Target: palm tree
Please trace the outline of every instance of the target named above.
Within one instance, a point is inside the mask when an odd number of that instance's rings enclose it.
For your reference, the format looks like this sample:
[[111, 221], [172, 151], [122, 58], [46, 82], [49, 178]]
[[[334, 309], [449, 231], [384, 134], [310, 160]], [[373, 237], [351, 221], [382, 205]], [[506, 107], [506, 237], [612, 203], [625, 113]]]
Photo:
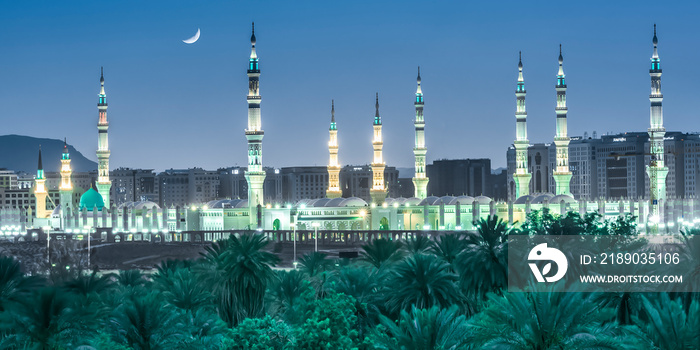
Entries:
[[459, 314], [456, 306], [446, 309], [441, 309], [436, 306], [426, 309], [419, 309], [413, 306], [410, 313], [404, 310], [402, 311], [397, 324], [385, 316], [381, 316], [381, 323], [386, 329], [386, 334], [379, 334], [376, 339], [376, 349], [426, 350], [453, 350], [464, 349], [468, 347], [467, 328], [466, 316]]
[[558, 289], [562, 285], [556, 285], [543, 291], [531, 293], [521, 292], [505, 292], [501, 295], [490, 293], [488, 297], [487, 306], [478, 314], [469, 321], [470, 326], [469, 337], [475, 348], [484, 349], [648, 349], [649, 342], [640, 333], [636, 326], [621, 326], [611, 321], [614, 317], [614, 310], [605, 308], [594, 302], [592, 295], [580, 293], [568, 293]]
[[221, 318], [230, 326], [234, 326], [247, 317], [260, 317], [264, 311], [264, 297], [268, 284], [275, 276], [272, 268], [280, 259], [274, 254], [263, 250], [268, 243], [266, 237], [260, 234], [245, 234], [238, 237], [232, 235], [226, 243], [218, 242], [203, 256], [210, 263], [206, 267], [207, 280], [213, 289]]
[[111, 321], [115, 337], [122, 342], [135, 349], [145, 350], [168, 349], [172, 348], [182, 340], [187, 330], [183, 328], [182, 316], [160, 298], [155, 291], [147, 294], [139, 296], [132, 295], [130, 299], [123, 302], [114, 312]]
[[372, 329], [378, 322], [381, 308], [382, 296], [386, 291], [379, 282], [384, 279], [385, 273], [373, 267], [368, 269], [356, 266], [348, 266], [333, 273], [327, 282], [328, 288], [333, 290], [338, 293], [342, 293], [353, 297], [355, 301], [355, 305], [359, 336], [362, 341], [366, 331]]
[[428, 250], [433, 246], [433, 241], [425, 235], [421, 234], [410, 239], [407, 239], [404, 243], [404, 250], [409, 254], [419, 254], [424, 253]]
[[462, 302], [461, 294], [456, 286], [457, 275], [451, 271], [448, 264], [434, 256], [419, 254], [408, 258], [398, 265], [391, 273], [388, 283], [391, 289], [387, 305], [389, 310], [398, 315], [401, 310], [407, 310], [414, 306], [423, 309], [438, 306], [444, 308]]
[[211, 304], [211, 292], [203, 288], [200, 282], [189, 269], [180, 269], [170, 275], [167, 280], [161, 277], [154, 284], [156, 288], [162, 291], [164, 297], [167, 302], [175, 306], [188, 312], [194, 312], [199, 309]]
[[403, 258], [403, 252], [401, 249], [401, 242], [394, 240], [389, 240], [381, 238], [382, 239], [375, 239], [362, 246], [363, 251], [361, 253], [361, 260], [366, 262], [378, 268], [381, 268], [386, 265], [389, 265]]
[[40, 278], [32, 276], [26, 277], [22, 272], [19, 262], [9, 257], [0, 257], [0, 312], [4, 311], [9, 304], [25, 301], [30, 294], [32, 290], [41, 285], [42, 281]]
[[320, 252], [312, 252], [307, 254], [300, 258], [299, 263], [301, 266], [300, 271], [307, 273], [310, 277], [314, 277], [318, 274], [328, 269], [331, 265], [331, 261], [327, 259], [328, 254]]
[[121, 270], [115, 277], [121, 286], [126, 287], [136, 287], [145, 285], [148, 281], [147, 277], [143, 275], [143, 273], [139, 270]]
[[683, 303], [680, 299], [672, 300], [667, 293], [659, 293], [655, 299], [643, 298], [644, 309], [648, 317], [647, 323], [639, 325], [651, 339], [655, 345], [662, 349], [697, 349], [700, 344], [700, 303], [695, 300], [691, 302], [687, 312], [684, 309]]
[[77, 342], [89, 337], [91, 328], [97, 326], [96, 322], [76, 308], [76, 301], [73, 296], [56, 287], [46, 287], [35, 292], [32, 298], [26, 302], [23, 308], [15, 317], [17, 336], [18, 341], [33, 345], [39, 349], [45, 349], [66, 348], [77, 345]]
[[464, 250], [457, 258], [455, 264], [460, 275], [460, 282], [465, 293], [469, 295], [482, 296], [487, 292], [501, 289], [507, 285], [507, 246], [506, 237], [510, 230], [503, 221], [494, 215], [486, 219], [480, 219], [477, 225], [477, 232], [466, 235], [466, 245]]
[[289, 271], [277, 271], [277, 277], [273, 285], [270, 289], [270, 295], [272, 300], [270, 314], [275, 315], [285, 315], [284, 319], [293, 316], [289, 314], [293, 309], [302, 292], [305, 279], [305, 275], [300, 270], [291, 270]]
[[112, 287], [112, 282], [109, 276], [98, 276], [96, 271], [94, 271], [87, 275], [79, 275], [74, 279], [65, 282], [64, 287], [68, 292], [78, 295], [84, 298], [88, 298], [89, 296], [99, 294]]
[[450, 233], [438, 236], [437, 241], [431, 247], [431, 252], [442, 259], [449, 264], [452, 265], [463, 250], [466, 245], [467, 241], [463, 238], [461, 234], [455, 233]]

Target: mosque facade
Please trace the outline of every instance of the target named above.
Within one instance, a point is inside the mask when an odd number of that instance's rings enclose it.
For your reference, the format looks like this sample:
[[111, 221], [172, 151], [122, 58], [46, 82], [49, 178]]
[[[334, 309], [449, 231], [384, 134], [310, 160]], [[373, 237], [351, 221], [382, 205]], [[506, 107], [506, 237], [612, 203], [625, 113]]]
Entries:
[[700, 201], [694, 198], [672, 199], [666, 196], [666, 178], [669, 170], [665, 162], [665, 133], [661, 103], [663, 98], [660, 88], [661, 69], [655, 27], [650, 74], [652, 83], [650, 127], [648, 131], [647, 172], [648, 196], [585, 197], [572, 195], [572, 167], [570, 153], [573, 148], [567, 129], [566, 85], [561, 48], [556, 79], [555, 133], [551, 152], [544, 156], [547, 164], [534, 179], [539, 182], [544, 175], [552, 184], [533, 186], [533, 147], [527, 137], [526, 94], [522, 58], [518, 61], [518, 77], [516, 85], [516, 137], [512, 147], [513, 165], [509, 172], [511, 195], [508, 201], [498, 202], [486, 196], [427, 196], [427, 190], [425, 120], [423, 116], [424, 99], [419, 68], [415, 98], [415, 142], [413, 150], [415, 159], [414, 198], [387, 198], [387, 184], [384, 176], [386, 164], [383, 158], [382, 120], [379, 111], [379, 94], [375, 98], [375, 115], [373, 121], [373, 156], [371, 164], [372, 178], [369, 201], [356, 197], [342, 198], [339, 175], [342, 165], [339, 159], [338, 138], [340, 133], [332, 101], [328, 145], [330, 157], [327, 169], [328, 186], [325, 192], [326, 198], [303, 199], [291, 204], [266, 203], [265, 188], [266, 169], [262, 161], [263, 129], [259, 88], [261, 72], [253, 27], [250, 56], [247, 69], [248, 81], [248, 124], [245, 134], [248, 144], [248, 163], [244, 173], [248, 192], [248, 199], [223, 199], [181, 206], [160, 205], [151, 201], [129, 201], [114, 205], [110, 198], [109, 158], [107, 108], [104, 74], [101, 74], [98, 108], [98, 175], [96, 183], [81, 196], [79, 205], [73, 205], [70, 159], [66, 146], [61, 161], [60, 197], [66, 199], [66, 206], [58, 205], [50, 214], [46, 209], [46, 191], [40, 152], [34, 191], [36, 211], [27, 213], [13, 212], [0, 218], [8, 222], [26, 215], [34, 228], [47, 228], [58, 231], [80, 233], [90, 229], [107, 228], [114, 232], [143, 235], [169, 231], [176, 240], [180, 231], [205, 231], [214, 235], [233, 230], [309, 230], [315, 228], [323, 230], [472, 230], [479, 219], [495, 215], [514, 225], [524, 222], [529, 211], [546, 209], [561, 216], [568, 211], [583, 213], [594, 211], [608, 219], [628, 214], [637, 216], [640, 230], [650, 232], [673, 231], [683, 225], [695, 225], [700, 217]]

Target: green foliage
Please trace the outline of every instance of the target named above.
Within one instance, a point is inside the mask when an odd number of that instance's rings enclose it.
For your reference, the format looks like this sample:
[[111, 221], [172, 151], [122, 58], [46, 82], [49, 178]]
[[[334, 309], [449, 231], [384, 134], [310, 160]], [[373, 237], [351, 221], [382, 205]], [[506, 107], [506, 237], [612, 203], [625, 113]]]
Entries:
[[354, 298], [340, 293], [332, 292], [327, 293], [323, 298], [318, 299], [312, 288], [308, 288], [303, 294], [296, 310], [301, 316], [302, 323], [295, 328], [295, 345], [297, 349], [355, 349], [359, 333], [354, 328], [356, 321], [356, 310], [354, 306], [355, 302]]
[[388, 309], [395, 314], [399, 314], [403, 310], [409, 310], [414, 306], [420, 308], [429, 308], [433, 306], [447, 307], [462, 302], [461, 295], [456, 284], [458, 276], [450, 270], [450, 266], [442, 260], [430, 255], [417, 254], [398, 264], [389, 279], [389, 284], [392, 288], [387, 303]]
[[299, 259], [299, 266], [301, 271], [307, 274], [311, 277], [315, 277], [320, 273], [329, 269], [332, 264], [331, 260], [327, 259], [328, 254], [320, 252], [312, 252], [305, 255]]
[[648, 322], [638, 324], [654, 343], [658, 347], [662, 349], [676, 350], [687, 349], [696, 349], [700, 348], [700, 303], [697, 301], [692, 301], [687, 312], [683, 309], [683, 304], [681, 300], [673, 300], [666, 294], [662, 293], [653, 298], [643, 298], [644, 309], [648, 316]]
[[204, 258], [208, 263], [201, 272], [205, 275], [205, 281], [211, 286], [221, 318], [231, 327], [236, 325], [246, 318], [253, 318], [263, 316], [265, 292], [269, 283], [275, 276], [272, 268], [280, 259], [274, 254], [263, 250], [269, 242], [262, 234], [244, 234], [239, 237], [231, 236], [228, 240], [217, 242], [204, 254]]
[[245, 320], [232, 330], [230, 337], [225, 340], [222, 349], [227, 350], [266, 350], [270, 349], [275, 350], [289, 349], [294, 343], [294, 330], [282, 320], [276, 320], [267, 314], [264, 318], [250, 318]]
[[0, 257], [0, 312], [4, 311], [10, 304], [22, 302], [29, 296], [32, 290], [40, 286], [43, 281], [38, 277], [25, 277], [18, 262], [12, 258], [8, 257]]
[[446, 309], [441, 309], [435, 306], [428, 309], [419, 309], [413, 306], [410, 313], [406, 311], [402, 311], [397, 324], [385, 316], [381, 317], [382, 327], [378, 328], [376, 334], [372, 337], [376, 349], [427, 350], [453, 350], [464, 349], [468, 347], [467, 328], [466, 316], [460, 315], [456, 306]]
[[382, 239], [376, 239], [362, 246], [363, 251], [361, 253], [361, 260], [378, 268], [383, 268], [384, 266], [388, 266], [402, 259], [403, 257], [402, 245], [399, 241], [380, 238]]
[[404, 243], [404, 250], [409, 254], [419, 254], [424, 253], [434, 245], [433, 241], [426, 235], [422, 234], [412, 237], [414, 238], [407, 239]]
[[540, 292], [505, 292], [501, 295], [489, 294], [487, 307], [469, 321], [470, 328], [469, 337], [478, 349], [642, 349], [649, 348], [649, 342], [640, 333], [636, 326], [621, 326], [609, 321], [613, 318], [614, 311], [608, 308], [603, 308], [593, 301], [594, 296], [582, 293], [569, 293], [558, 290], [556, 286]]
[[507, 260], [508, 254], [506, 238], [510, 231], [502, 220], [495, 216], [491, 216], [487, 219], [481, 219], [477, 224], [477, 232], [468, 234], [466, 238], [466, 245], [462, 253], [458, 255], [455, 265], [459, 274], [461, 289], [467, 295], [480, 297], [489, 292], [498, 291], [507, 285]]

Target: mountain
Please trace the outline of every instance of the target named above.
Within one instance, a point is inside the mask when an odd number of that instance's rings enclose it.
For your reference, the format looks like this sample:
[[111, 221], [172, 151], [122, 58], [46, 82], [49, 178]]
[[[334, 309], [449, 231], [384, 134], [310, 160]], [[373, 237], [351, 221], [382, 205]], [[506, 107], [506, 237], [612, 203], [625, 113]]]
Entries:
[[[41, 146], [43, 167], [45, 172], [56, 172], [60, 171], [60, 161], [64, 143], [63, 140], [43, 138], [37, 138], [19, 135], [2, 135], [0, 138], [0, 149], [5, 151], [0, 153], [0, 168], [5, 168], [19, 172], [23, 171], [31, 174], [36, 172], [37, 168], [39, 144]], [[73, 172], [85, 172], [97, 169], [97, 163], [86, 158], [73, 147], [69, 143], [68, 148], [71, 159], [71, 165]]]

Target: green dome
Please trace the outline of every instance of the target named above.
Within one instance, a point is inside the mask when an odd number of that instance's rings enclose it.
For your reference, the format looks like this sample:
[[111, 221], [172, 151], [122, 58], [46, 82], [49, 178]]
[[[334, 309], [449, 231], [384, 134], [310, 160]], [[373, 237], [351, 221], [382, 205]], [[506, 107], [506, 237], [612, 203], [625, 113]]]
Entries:
[[104, 201], [101, 195], [92, 187], [81, 196], [80, 201], [79, 207], [81, 211], [85, 208], [89, 211], [92, 211], [95, 206], [96, 206], [98, 210], [102, 210], [104, 206]]

